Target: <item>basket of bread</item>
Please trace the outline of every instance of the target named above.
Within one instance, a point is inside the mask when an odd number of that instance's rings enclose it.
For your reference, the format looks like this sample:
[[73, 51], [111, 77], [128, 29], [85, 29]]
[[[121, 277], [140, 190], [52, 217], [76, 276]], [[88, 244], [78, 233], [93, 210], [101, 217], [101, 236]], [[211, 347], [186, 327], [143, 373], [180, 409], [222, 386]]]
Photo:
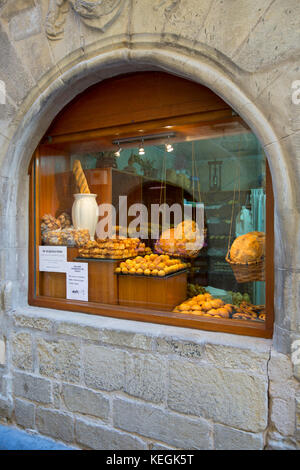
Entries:
[[226, 260], [230, 265], [238, 283], [242, 283], [256, 281], [265, 281], [265, 233], [254, 231], [240, 236], [236, 238], [226, 256]]
[[185, 220], [177, 225], [176, 228], [172, 228], [164, 231], [161, 235], [160, 239], [155, 243], [155, 252], [162, 254], [168, 254], [174, 256], [186, 258], [193, 258], [197, 257], [203, 245], [203, 237], [200, 232], [198, 225], [193, 220]]

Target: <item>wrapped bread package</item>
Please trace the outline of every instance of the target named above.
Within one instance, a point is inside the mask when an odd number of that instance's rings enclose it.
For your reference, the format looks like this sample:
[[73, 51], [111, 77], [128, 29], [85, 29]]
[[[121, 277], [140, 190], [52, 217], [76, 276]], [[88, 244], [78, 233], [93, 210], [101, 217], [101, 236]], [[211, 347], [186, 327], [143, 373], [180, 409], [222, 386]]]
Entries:
[[89, 230], [84, 229], [80, 230], [76, 230], [73, 228], [65, 228], [67, 229], [62, 229], [50, 231], [45, 231], [42, 235], [42, 240], [43, 244], [47, 245], [60, 246], [77, 247], [81, 247], [85, 245], [90, 239]]

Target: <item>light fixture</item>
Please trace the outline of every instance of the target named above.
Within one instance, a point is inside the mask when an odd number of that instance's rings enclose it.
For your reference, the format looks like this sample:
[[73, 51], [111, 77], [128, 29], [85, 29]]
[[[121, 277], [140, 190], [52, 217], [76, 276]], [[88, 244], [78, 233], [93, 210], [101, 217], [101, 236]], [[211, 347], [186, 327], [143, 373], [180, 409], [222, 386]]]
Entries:
[[139, 152], [138, 150], [139, 155], [143, 155], [145, 154], [144, 145], [144, 139], [142, 138], [141, 144], [139, 146]]
[[168, 141], [165, 145], [165, 148], [166, 152], [172, 152], [174, 149], [172, 145], [169, 140], [169, 134], [168, 136]]
[[168, 138], [172, 138], [176, 137], [176, 133], [174, 132], [167, 132], [169, 133], [148, 134], [148, 135], [128, 137], [122, 138], [120, 138], [116, 140], [112, 140], [112, 144], [115, 145], [123, 144], [124, 145], [129, 144], [140, 143], [142, 138], [143, 144], [145, 140], [146, 141], [153, 141], [164, 140]]
[[120, 157], [120, 155], [122, 150], [119, 144], [119, 142], [117, 143], [118, 147], [117, 151], [114, 153], [115, 157]]

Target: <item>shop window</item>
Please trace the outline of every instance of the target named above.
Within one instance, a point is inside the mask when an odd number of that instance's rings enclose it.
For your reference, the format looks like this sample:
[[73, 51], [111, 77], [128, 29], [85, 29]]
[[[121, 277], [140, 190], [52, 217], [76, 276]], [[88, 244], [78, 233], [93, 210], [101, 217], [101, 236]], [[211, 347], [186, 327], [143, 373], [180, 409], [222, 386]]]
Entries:
[[34, 305], [158, 323], [271, 338], [273, 321], [273, 201], [271, 179], [265, 155], [259, 141], [240, 117], [218, 97], [205, 87], [167, 74], [150, 72], [123, 76], [108, 80], [87, 90], [66, 107], [54, 121], [31, 161], [29, 304]]

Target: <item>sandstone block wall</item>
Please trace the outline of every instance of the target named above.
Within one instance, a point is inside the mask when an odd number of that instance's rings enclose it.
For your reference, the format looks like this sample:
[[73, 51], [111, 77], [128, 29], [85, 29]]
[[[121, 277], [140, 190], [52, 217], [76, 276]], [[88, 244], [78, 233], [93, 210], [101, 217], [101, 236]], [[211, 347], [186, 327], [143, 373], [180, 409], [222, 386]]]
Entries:
[[150, 449], [154, 447], [189, 449], [208, 449], [234, 447], [262, 449], [267, 445], [266, 432], [268, 425], [268, 367], [271, 344], [270, 340], [258, 340], [246, 339], [244, 347], [235, 345], [236, 338], [225, 334], [223, 344], [218, 344], [218, 335], [189, 330], [153, 325], [147, 325], [76, 314], [46, 311], [39, 315], [30, 309], [10, 312], [6, 317], [10, 332], [6, 342], [7, 354], [3, 372], [7, 385], [2, 396], [2, 418], [25, 429], [34, 429], [40, 433], [81, 448], [138, 449]]

